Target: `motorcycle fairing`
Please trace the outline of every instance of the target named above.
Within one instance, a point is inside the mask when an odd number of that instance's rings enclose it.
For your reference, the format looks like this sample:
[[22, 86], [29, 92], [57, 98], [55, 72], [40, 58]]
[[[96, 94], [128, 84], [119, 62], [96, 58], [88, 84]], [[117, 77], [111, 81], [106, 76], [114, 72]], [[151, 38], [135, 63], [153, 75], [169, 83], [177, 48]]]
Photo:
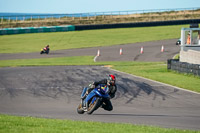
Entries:
[[109, 94], [103, 94], [98, 91], [98, 88], [96, 88], [92, 90], [86, 98], [85, 102], [86, 101], [87, 102], [93, 97], [96, 95], [98, 95], [98, 97], [106, 98], [110, 98]]

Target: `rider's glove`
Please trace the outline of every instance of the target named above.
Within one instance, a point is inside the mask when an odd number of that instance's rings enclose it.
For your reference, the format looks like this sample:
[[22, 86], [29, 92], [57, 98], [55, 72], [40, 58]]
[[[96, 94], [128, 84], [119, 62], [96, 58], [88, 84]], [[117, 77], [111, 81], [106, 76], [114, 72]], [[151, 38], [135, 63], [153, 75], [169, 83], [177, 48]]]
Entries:
[[95, 85], [94, 84], [90, 84], [89, 87], [90, 88], [95, 88]]

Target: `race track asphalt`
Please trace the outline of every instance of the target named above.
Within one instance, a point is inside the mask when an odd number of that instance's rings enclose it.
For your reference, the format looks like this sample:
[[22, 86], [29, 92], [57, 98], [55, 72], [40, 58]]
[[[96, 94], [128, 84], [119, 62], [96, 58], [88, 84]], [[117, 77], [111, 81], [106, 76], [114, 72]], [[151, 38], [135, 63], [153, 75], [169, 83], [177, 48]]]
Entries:
[[[178, 39], [170, 39], [172, 40], [167, 40], [155, 41], [139, 43], [129, 44], [125, 44], [113, 46], [101, 47], [86, 48], [78, 49], [60, 50], [52, 51], [51, 50], [49, 55], [44, 54], [40, 56], [39, 52], [35, 53], [26, 53], [6, 54], [0, 54], [0, 60], [21, 59], [43, 58], [45, 58], [64, 57], [71, 56], [95, 56], [97, 55], [97, 51], [100, 50], [100, 52], [101, 56], [98, 57], [96, 61], [167, 61], [167, 59], [171, 59], [175, 54], [179, 53], [180, 49], [180, 47], [175, 45], [176, 40]], [[144, 53], [140, 55], [141, 47], [143, 47]], [[164, 48], [164, 52], [161, 52], [161, 48], [163, 44]], [[120, 48], [122, 48], [122, 51], [123, 55], [120, 55]]]
[[[199, 130], [200, 118], [200, 95], [198, 94], [180, 90], [174, 87], [167, 86], [159, 83], [136, 77], [99, 66], [46, 66], [44, 67], [27, 67], [5, 68], [0, 68], [0, 113], [28, 116], [33, 116], [49, 118], [67, 119], [89, 121], [94, 121], [126, 123], [149, 125], [154, 125], [162, 127]], [[115, 74], [117, 78], [117, 82], [118, 90], [114, 99], [112, 99], [114, 110], [110, 112], [106, 111], [101, 108], [94, 112], [93, 115], [89, 115], [85, 114], [81, 115], [76, 112], [76, 109], [80, 101], [81, 92], [84, 86], [86, 86], [93, 81], [105, 78], [109, 74]]]
[[[0, 68], [0, 113], [27, 116], [33, 116], [49, 118], [65, 119], [89, 121], [114, 122], [121, 123], [127, 123], [147, 125], [153, 125], [162, 127], [173, 128], [200, 130], [200, 94], [182, 90], [176, 87], [170, 86], [164, 84], [141, 78], [120, 72], [101, 66], [41, 66], [39, 67], [12, 67]], [[117, 82], [118, 90], [114, 99], [112, 99], [114, 110], [110, 112], [106, 111], [101, 108], [96, 111], [91, 115], [83, 114], [82, 116], [75, 111], [80, 101], [81, 92], [84, 86], [86, 86], [93, 81], [105, 78], [109, 74], [115, 74], [117, 78]], [[172, 57], [174, 53], [178, 53], [178, 48], [173, 43], [172, 50], [166, 45], [166, 57], [162, 56], [163, 55], [157, 56], [161, 52], [156, 53], [148, 52], [152, 55], [147, 57], [144, 59], [152, 57], [154, 61], [164, 61], [164, 58], [168, 58]], [[106, 54], [109, 61], [111, 59], [116, 60], [122, 60], [110, 55], [110, 52], [105, 52], [111, 48], [109, 47], [102, 47], [100, 48], [102, 55], [96, 60], [106, 60]], [[119, 46], [112, 46], [112, 48], [116, 48], [115, 52], [123, 45], [123, 56], [129, 55], [129, 52], [134, 55], [138, 55], [138, 52], [133, 54], [126, 44]], [[18, 58], [36, 58], [34, 54], [30, 57], [26, 57], [22, 54], [18, 54]], [[153, 45], [157, 43], [161, 44], [166, 41], [168, 42], [172, 41], [163, 40], [165, 41], [147, 42]], [[142, 60], [144, 55], [137, 56], [138, 61]], [[96, 54], [96, 48], [89, 48], [95, 50], [91, 52], [91, 55]], [[53, 53], [49, 55], [41, 55], [44, 57], [57, 55]], [[8, 59], [14, 59], [13, 53], [12, 56], [6, 58]], [[144, 45], [147, 54], [148, 46]], [[126, 60], [132, 60], [136, 57], [131, 57]], [[81, 51], [87, 49], [78, 49]], [[75, 56], [77, 53], [72, 52]], [[161, 59], [156, 57], [164, 57]], [[138, 43], [137, 45], [142, 44], [144, 43]], [[119, 57], [124, 58], [119, 55]]]

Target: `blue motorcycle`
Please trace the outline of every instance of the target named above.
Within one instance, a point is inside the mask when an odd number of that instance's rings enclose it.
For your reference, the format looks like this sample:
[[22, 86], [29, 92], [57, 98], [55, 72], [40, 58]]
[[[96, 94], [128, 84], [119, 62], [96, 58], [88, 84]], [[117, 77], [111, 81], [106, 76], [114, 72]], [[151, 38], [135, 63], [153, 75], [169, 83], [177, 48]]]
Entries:
[[81, 102], [78, 107], [77, 110], [77, 112], [80, 114], [84, 114], [82, 113], [87, 112], [87, 114], [91, 114], [96, 110], [103, 104], [104, 100], [109, 99], [110, 99], [110, 95], [108, 94], [109, 92], [109, 87], [105, 85], [101, 85], [103, 84], [99, 85], [94, 89], [83, 99], [84, 96], [88, 88], [86, 86], [83, 90], [81, 96]]

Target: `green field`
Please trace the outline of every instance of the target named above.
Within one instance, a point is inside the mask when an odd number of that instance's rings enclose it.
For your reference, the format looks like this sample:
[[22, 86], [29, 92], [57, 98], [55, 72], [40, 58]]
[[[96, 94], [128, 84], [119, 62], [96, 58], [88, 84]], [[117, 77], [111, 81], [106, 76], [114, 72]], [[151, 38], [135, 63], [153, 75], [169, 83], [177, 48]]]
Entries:
[[21, 117], [15, 116], [1, 115], [0, 113], [0, 133], [29, 133], [199, 133], [200, 131], [183, 130], [175, 129], [170, 129], [162, 128], [151, 126], [147, 126], [127, 124], [112, 123], [94, 122], [75, 121], [69, 120], [48, 119], [29, 117]]
[[22, 53], [37, 52], [46, 45], [50, 44], [51, 51], [52, 50], [68, 49], [77, 48], [94, 47], [101, 46], [108, 46], [115, 45], [132, 43], [159, 40], [169, 39], [180, 38], [180, 31], [182, 27], [188, 27], [188, 25], [180, 25], [176, 26], [164, 26], [152, 27], [128, 28], [114, 29], [94, 30], [78, 31], [68, 32], [46, 33], [24, 34], [12, 35], [8, 35], [0, 36], [0, 53]]

